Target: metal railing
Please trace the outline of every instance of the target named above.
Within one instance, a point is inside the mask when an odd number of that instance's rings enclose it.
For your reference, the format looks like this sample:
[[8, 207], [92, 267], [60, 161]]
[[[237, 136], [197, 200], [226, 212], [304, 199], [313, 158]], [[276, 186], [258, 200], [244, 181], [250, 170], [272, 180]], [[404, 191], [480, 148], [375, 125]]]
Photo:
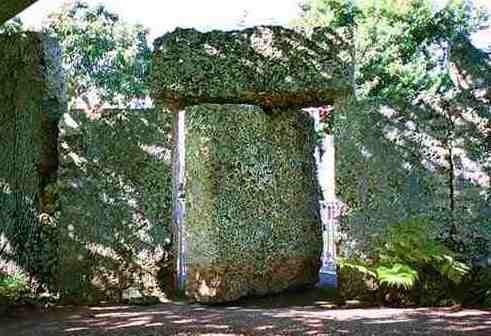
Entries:
[[337, 226], [338, 220], [342, 214], [345, 207], [344, 203], [338, 200], [331, 200], [327, 201], [321, 201], [321, 225], [323, 245], [321, 259], [321, 267], [319, 273], [319, 279], [320, 277], [319, 286], [322, 287], [337, 287], [336, 258], [336, 246]]

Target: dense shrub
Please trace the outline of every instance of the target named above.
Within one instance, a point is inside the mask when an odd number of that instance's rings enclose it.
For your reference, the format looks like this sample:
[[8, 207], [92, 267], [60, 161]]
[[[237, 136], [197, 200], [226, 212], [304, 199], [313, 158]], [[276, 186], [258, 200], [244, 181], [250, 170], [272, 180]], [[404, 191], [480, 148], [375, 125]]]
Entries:
[[338, 260], [338, 286], [336, 295], [340, 302], [344, 302], [346, 300], [358, 300], [372, 303], [376, 303], [376, 296], [379, 287], [374, 273], [369, 270], [364, 264], [364, 262], [358, 259], [354, 260], [342, 259], [342, 258]]
[[[366, 283], [373, 280], [381, 302], [391, 304], [445, 305], [462, 301], [463, 296], [458, 294], [470, 273], [470, 267], [461, 261], [462, 257], [448, 248], [438, 237], [436, 228], [428, 218], [415, 218], [388, 227], [382, 234], [372, 237], [371, 243], [374, 247], [371, 254], [362, 259], [341, 259], [339, 263], [341, 274], [347, 274], [348, 271], [355, 274]], [[352, 292], [344, 290], [343, 295], [347, 296], [362, 297], [358, 286], [356, 291]], [[370, 287], [366, 286], [367, 294]], [[349, 283], [356, 283], [352, 279]]]
[[491, 308], [491, 266], [487, 265], [475, 265], [471, 271], [458, 289], [458, 293], [463, 304], [467, 306], [477, 306]]
[[20, 276], [14, 275], [9, 275], [0, 272], [0, 307], [5, 306], [11, 305], [17, 302], [25, 295], [29, 292], [29, 288], [28, 284], [26, 280]]

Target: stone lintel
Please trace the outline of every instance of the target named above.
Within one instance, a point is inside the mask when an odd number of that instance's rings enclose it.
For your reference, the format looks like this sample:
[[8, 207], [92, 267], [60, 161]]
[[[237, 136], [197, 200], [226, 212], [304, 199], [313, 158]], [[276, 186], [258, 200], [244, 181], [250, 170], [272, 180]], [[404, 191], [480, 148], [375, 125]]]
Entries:
[[193, 29], [178, 29], [156, 40], [153, 64], [153, 89], [155, 98], [166, 105], [179, 107], [204, 103], [221, 104], [247, 104], [260, 106], [266, 110], [318, 106], [333, 103], [337, 97], [348, 95], [351, 91], [348, 44], [338, 35], [324, 28], [315, 29], [309, 33], [289, 29], [278, 26], [260, 26], [239, 31], [214, 31], [203, 33]]

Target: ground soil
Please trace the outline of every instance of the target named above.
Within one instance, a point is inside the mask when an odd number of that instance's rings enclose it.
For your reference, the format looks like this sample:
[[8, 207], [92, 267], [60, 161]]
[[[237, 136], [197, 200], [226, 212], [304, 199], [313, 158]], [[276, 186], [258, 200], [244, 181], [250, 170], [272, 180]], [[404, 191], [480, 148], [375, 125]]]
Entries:
[[0, 318], [0, 336], [35, 336], [68, 335], [93, 336], [112, 335], [127, 336], [188, 335], [352, 335], [370, 336], [399, 335], [403, 336], [414, 335], [442, 336], [447, 335], [491, 335], [491, 311], [471, 309], [434, 308], [400, 309], [378, 307], [364, 308], [348, 307], [342, 308], [334, 307], [332, 303], [310, 293], [292, 294], [256, 299], [218, 306], [206, 306], [181, 302], [170, 302], [152, 306], [105, 305], [90, 307], [57, 307], [48, 311], [18, 310]]

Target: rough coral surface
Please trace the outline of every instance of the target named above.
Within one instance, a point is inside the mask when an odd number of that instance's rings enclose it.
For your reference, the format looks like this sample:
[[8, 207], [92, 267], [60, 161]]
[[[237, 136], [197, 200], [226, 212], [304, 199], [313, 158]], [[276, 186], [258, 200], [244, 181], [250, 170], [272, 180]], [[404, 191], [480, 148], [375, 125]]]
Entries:
[[[313, 121], [301, 108], [333, 103], [350, 92], [349, 44], [326, 29], [314, 29], [308, 33], [275, 26], [261, 26], [238, 31], [201, 33], [192, 29], [178, 29], [155, 41], [152, 88], [154, 97], [165, 118], [175, 125], [175, 172], [176, 192], [183, 183], [180, 173], [182, 147], [176, 139], [185, 133], [185, 188], [186, 208], [181, 228], [180, 206], [176, 212], [176, 235], [183, 231], [183, 244], [178, 240], [176, 245], [187, 266], [186, 293], [195, 300], [208, 303], [232, 301], [247, 295], [261, 295], [278, 292], [289, 288], [313, 284], [316, 280], [321, 246], [319, 207], [319, 193], [314, 161], [315, 137]], [[186, 110], [184, 131], [170, 112]]]
[[308, 34], [276, 26], [262, 26], [239, 31], [226, 32], [216, 31], [201, 33], [193, 29], [177, 29], [155, 41], [153, 94], [160, 100], [179, 105], [189, 105], [201, 103], [238, 103], [258, 105], [269, 109], [274, 108], [315, 106], [333, 102], [338, 96], [347, 94], [350, 90], [348, 62], [341, 56], [348, 47], [327, 30], [319, 28]]
[[261, 295], [278, 292], [289, 288], [314, 284], [317, 278], [318, 264], [321, 245], [320, 238], [319, 199], [314, 160], [315, 136], [312, 122], [309, 115], [292, 110], [270, 115], [258, 107], [247, 105], [200, 105], [186, 110], [186, 176], [186, 211], [184, 227], [186, 243], [189, 248], [186, 260], [188, 264], [187, 295], [200, 302], [217, 302], [232, 301], [247, 295]]
[[160, 295], [161, 290], [159, 280], [166, 287], [165, 275], [168, 256], [166, 249], [171, 215], [170, 188], [170, 152], [163, 144], [166, 133], [161, 129], [157, 112], [151, 109], [131, 110], [102, 110], [100, 116], [91, 117], [82, 110], [73, 110], [66, 114], [60, 124], [60, 168], [59, 179], [61, 208], [59, 220], [63, 225], [59, 229], [64, 242], [60, 248], [62, 256], [58, 270], [60, 291], [66, 299], [88, 302], [103, 300], [117, 301], [125, 298], [125, 294], [132, 291], [142, 295]]
[[60, 57], [61, 51], [55, 41], [42, 34], [34, 33], [25, 33], [9, 36], [0, 36], [0, 236], [0, 258], [14, 261], [26, 271], [46, 283], [50, 284], [56, 264], [58, 239], [51, 220], [44, 220], [56, 213], [56, 198], [52, 191], [56, 188], [56, 179], [58, 164], [57, 148], [58, 120], [66, 108], [66, 101]]

